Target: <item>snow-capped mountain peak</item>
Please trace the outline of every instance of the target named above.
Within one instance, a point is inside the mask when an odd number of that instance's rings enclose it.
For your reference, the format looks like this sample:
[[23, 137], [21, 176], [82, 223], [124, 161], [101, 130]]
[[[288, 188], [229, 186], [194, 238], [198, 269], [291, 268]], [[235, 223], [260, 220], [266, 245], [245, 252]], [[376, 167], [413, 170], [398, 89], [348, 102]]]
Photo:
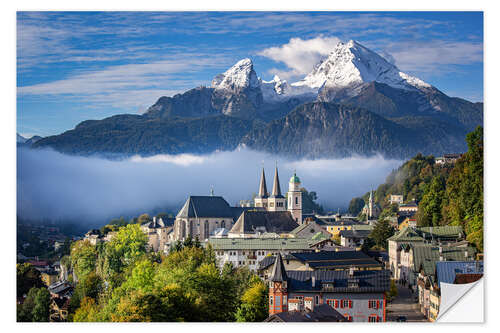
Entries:
[[329, 55], [315, 66], [311, 72], [303, 79], [292, 84], [293, 87], [305, 86], [314, 89], [319, 89], [324, 86], [330, 89], [336, 89], [354, 88], [364, 83], [376, 81], [377, 82], [384, 83], [396, 88], [403, 89], [419, 89], [425, 87], [430, 87], [430, 85], [419, 79], [411, 76], [402, 72], [395, 66], [379, 55], [355, 41], [351, 40], [347, 43], [339, 43]]
[[218, 90], [225, 90], [234, 91], [243, 89], [248, 88], [258, 88], [260, 84], [259, 80], [253, 68], [253, 63], [251, 59], [246, 58], [239, 61], [225, 72], [216, 76], [212, 81], [212, 87]]

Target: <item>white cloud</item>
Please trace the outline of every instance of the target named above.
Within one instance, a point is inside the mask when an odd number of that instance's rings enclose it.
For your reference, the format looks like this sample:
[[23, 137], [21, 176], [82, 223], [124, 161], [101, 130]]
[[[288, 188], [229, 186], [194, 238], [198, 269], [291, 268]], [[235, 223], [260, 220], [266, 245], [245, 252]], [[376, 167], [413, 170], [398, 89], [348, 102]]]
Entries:
[[457, 41], [443, 41], [436, 40], [423, 43], [394, 43], [385, 46], [385, 50], [391, 54], [394, 58], [398, 67], [402, 70], [417, 73], [433, 74], [433, 75], [445, 73], [450, 71], [450, 66], [468, 65], [483, 62], [483, 43], [479, 42]]
[[291, 71], [282, 72], [281, 74], [289, 77], [293, 75], [301, 75], [306, 74], [311, 71], [315, 64], [332, 51], [336, 44], [340, 43], [340, 39], [336, 37], [329, 37], [319, 36], [314, 38], [305, 40], [300, 38], [291, 38], [288, 43], [280, 46], [272, 47], [263, 50], [258, 53], [260, 55], [271, 59], [275, 61], [284, 63]]

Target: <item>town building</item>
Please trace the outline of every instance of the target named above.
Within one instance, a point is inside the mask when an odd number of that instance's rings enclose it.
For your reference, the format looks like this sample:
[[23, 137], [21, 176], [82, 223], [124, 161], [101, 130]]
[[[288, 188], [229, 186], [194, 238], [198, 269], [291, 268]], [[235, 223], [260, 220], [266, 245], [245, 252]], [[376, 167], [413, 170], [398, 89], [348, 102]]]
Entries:
[[287, 194], [288, 200], [282, 195], [281, 190], [278, 172], [278, 168], [276, 166], [272, 192], [270, 196], [267, 189], [264, 167], [262, 170], [258, 194], [254, 199], [254, 207], [262, 208], [267, 211], [289, 211], [294, 219], [298, 224], [302, 224], [302, 192], [300, 187], [301, 183], [295, 172], [294, 173], [289, 182], [289, 190]]
[[443, 156], [435, 158], [435, 163], [443, 165], [444, 164], [453, 164], [463, 155], [461, 154], [444, 154]]
[[[397, 280], [409, 280], [408, 274], [410, 270], [411, 263], [408, 255], [409, 248], [402, 245], [423, 244], [438, 244], [436, 243], [448, 244], [453, 243], [457, 246], [457, 242], [464, 240], [463, 228], [459, 226], [439, 226], [437, 227], [417, 227], [415, 228], [407, 227], [400, 231], [396, 234], [388, 238], [388, 244], [389, 266], [392, 273], [392, 277]], [[466, 242], [461, 246], [467, 246]], [[409, 282], [412, 283], [413, 279]]]
[[173, 232], [173, 227], [165, 224], [162, 218], [153, 217], [152, 221], [145, 222], [141, 226], [141, 230], [147, 235], [148, 239], [148, 246], [152, 251], [156, 252], [161, 251], [165, 251], [165, 248], [168, 242], [172, 240]]
[[403, 195], [395, 194], [391, 194], [390, 199], [390, 204], [394, 204], [394, 203], [398, 204], [402, 204], [403, 202]]
[[312, 252], [316, 249], [310, 245], [310, 239], [292, 238], [265, 238], [210, 238], [207, 243], [213, 248], [218, 262], [221, 268], [226, 262], [230, 262], [235, 267], [248, 266], [248, 268], [254, 271], [258, 270], [260, 261], [270, 255], [275, 255], [280, 252], [287, 254], [293, 252]]
[[354, 248], [358, 248], [362, 246], [364, 242], [368, 237], [373, 229], [373, 226], [369, 225], [353, 225], [350, 230], [343, 230], [340, 232], [341, 242], [341, 246]]
[[373, 195], [373, 191], [374, 190], [370, 191], [369, 201], [365, 205], [362, 210], [362, 214], [364, 214], [365, 215], [367, 220], [376, 219], [380, 214], [382, 210], [381, 210], [380, 206], [376, 203], [375, 202]]
[[[282, 256], [284, 264], [285, 270], [302, 271], [327, 270], [346, 270], [350, 269], [359, 270], [382, 270], [384, 265], [361, 251], [354, 251], [330, 251], [308, 252], [293, 252]], [[275, 256], [267, 256], [260, 262], [258, 271], [260, 276], [266, 279], [271, 275], [271, 271], [274, 265], [275, 260]]]
[[407, 203], [400, 204], [399, 207], [398, 211], [401, 212], [417, 212], [418, 210], [418, 203], [414, 200], [411, 201]]
[[269, 286], [269, 314], [273, 315], [278, 313], [292, 311], [299, 311], [303, 308], [313, 311], [316, 306], [326, 304], [332, 307], [349, 321], [358, 322], [377, 322], [386, 321], [386, 301], [385, 292], [389, 290], [390, 283], [389, 279], [390, 273], [384, 270], [372, 271], [357, 271], [353, 269], [336, 271], [330, 270], [306, 271], [286, 271], [281, 254], [279, 253], [276, 258], [271, 275], [268, 280]]
[[299, 226], [293, 216], [289, 211], [278, 211], [274, 212], [262, 211], [249, 211], [243, 211], [231, 229], [228, 233], [228, 237], [233, 238], [238, 238], [259, 237], [266, 233], [274, 233], [278, 234], [289, 233]]

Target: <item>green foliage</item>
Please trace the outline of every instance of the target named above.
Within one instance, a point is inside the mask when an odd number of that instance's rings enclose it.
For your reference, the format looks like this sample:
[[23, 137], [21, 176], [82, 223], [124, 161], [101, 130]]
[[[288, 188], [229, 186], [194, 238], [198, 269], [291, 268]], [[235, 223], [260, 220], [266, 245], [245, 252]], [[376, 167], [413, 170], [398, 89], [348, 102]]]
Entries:
[[370, 233], [369, 237], [373, 239], [373, 240], [377, 246], [382, 248], [387, 249], [387, 239], [393, 235], [394, 233], [394, 228], [389, 224], [388, 220], [384, 219], [380, 219], [382, 220], [377, 221], [371, 233]]
[[95, 270], [96, 264], [97, 255], [97, 251], [96, 246], [92, 245], [88, 240], [80, 240], [72, 244], [71, 251], [71, 265], [78, 279], [82, 278], [89, 273]]
[[417, 216], [417, 222], [419, 226], [438, 226], [442, 221], [442, 216], [441, 212], [442, 206], [442, 202], [445, 195], [445, 178], [440, 175], [433, 177], [429, 187], [428, 187], [423, 196], [422, 200], [419, 204], [419, 210]]
[[23, 304], [17, 306], [17, 322], [49, 322], [49, 312], [51, 299], [50, 294], [47, 289], [43, 287], [39, 288], [33, 287], [29, 291], [25, 300]]
[[242, 302], [236, 314], [236, 320], [239, 322], [261, 322], [268, 317], [268, 289], [265, 283], [259, 279], [253, 281], [251, 285], [245, 292], [241, 298]]
[[17, 293], [17, 297], [21, 297], [26, 294], [27, 294], [30, 289], [34, 287], [37, 289], [45, 285], [41, 279], [41, 275], [39, 271], [35, 269], [35, 267], [28, 263], [23, 264], [16, 264], [16, 273]]
[[361, 212], [365, 204], [365, 202], [362, 198], [356, 197], [350, 200], [348, 211], [350, 215], [356, 216]]
[[482, 127], [477, 127], [474, 131], [468, 134], [466, 138], [468, 146], [468, 152], [463, 155], [456, 163], [447, 181], [445, 195], [443, 202], [442, 212], [444, 223], [463, 226], [469, 240], [481, 251], [483, 250], [483, 220], [484, 216], [483, 205], [483, 149], [483, 131]]
[[[318, 198], [317, 193], [313, 191], [309, 192], [304, 188], [301, 188], [302, 194], [302, 208], [304, 213], [316, 213], [321, 214], [325, 213], [323, 207], [316, 202]], [[287, 198], [287, 193], [286, 196]]]
[[394, 279], [391, 279], [390, 282], [390, 289], [387, 293], [388, 299], [390, 301], [394, 299], [398, 295], [398, 291], [396, 283]]

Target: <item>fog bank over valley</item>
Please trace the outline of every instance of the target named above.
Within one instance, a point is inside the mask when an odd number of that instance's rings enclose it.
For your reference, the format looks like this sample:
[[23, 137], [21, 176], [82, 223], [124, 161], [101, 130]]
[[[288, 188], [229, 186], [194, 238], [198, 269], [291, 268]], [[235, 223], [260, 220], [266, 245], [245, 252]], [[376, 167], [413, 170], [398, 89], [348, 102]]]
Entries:
[[115, 217], [136, 215], [146, 212], [167, 212], [176, 213], [189, 195], [209, 195], [212, 186], [216, 195], [221, 195], [232, 205], [237, 205], [239, 200], [251, 198], [258, 190], [260, 173], [263, 165], [266, 171], [267, 186], [271, 191], [275, 165], [277, 161], [282, 192], [288, 191], [288, 182], [295, 169], [306, 189], [317, 193], [318, 201], [327, 210], [345, 209], [352, 197], [361, 195], [383, 182], [391, 170], [398, 167], [403, 161], [387, 160], [380, 156], [372, 157], [354, 157], [342, 159], [292, 160], [245, 149], [228, 152], [218, 152], [207, 155], [158, 155], [151, 157], [136, 157], [120, 160], [111, 160], [94, 157], [69, 156], [50, 150], [36, 150], [19, 148], [17, 158], [17, 212], [19, 218], [34, 220], [62, 220], [81, 221], [93, 226]]

